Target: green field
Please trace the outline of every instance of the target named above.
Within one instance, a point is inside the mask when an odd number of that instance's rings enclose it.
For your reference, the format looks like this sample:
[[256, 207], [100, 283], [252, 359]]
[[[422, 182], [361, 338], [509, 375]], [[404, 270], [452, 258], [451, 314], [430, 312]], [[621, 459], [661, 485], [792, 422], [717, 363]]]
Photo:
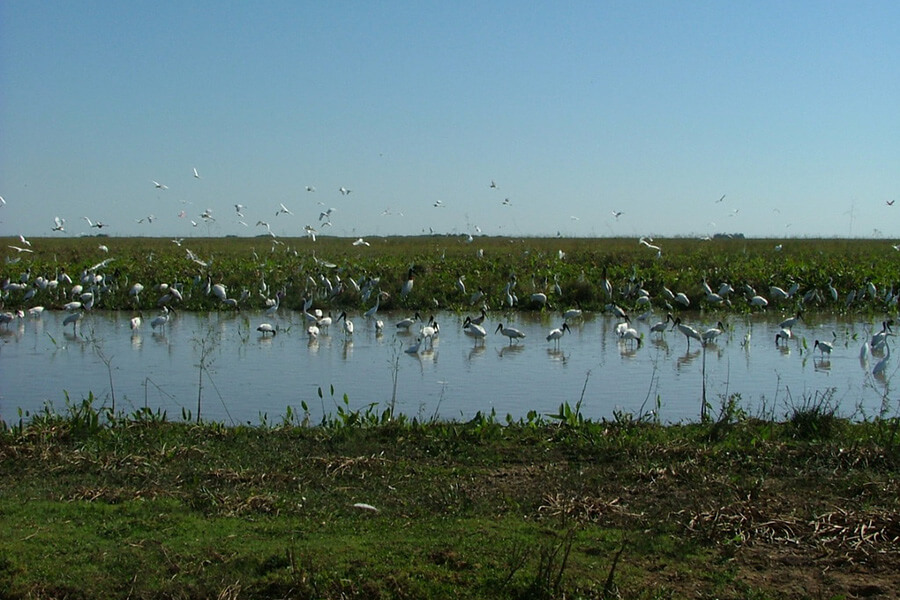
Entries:
[[900, 459], [897, 418], [859, 423], [844, 422], [816, 404], [798, 408], [783, 424], [753, 420], [732, 407], [710, 422], [666, 427], [628, 419], [587, 423], [575, 413], [502, 424], [483, 414], [468, 423], [385, 421], [371, 415], [345, 415], [319, 427], [280, 426], [253, 428], [166, 422], [149, 412], [112, 420], [85, 403], [62, 415], [41, 414], [29, 424], [0, 431], [0, 597], [5, 598], [544, 598], [892, 598], [900, 587]]
[[[3, 305], [8, 309], [40, 305], [56, 309], [68, 301], [63, 287], [38, 289], [31, 301], [22, 300], [39, 276], [47, 283], [66, 273], [76, 282], [88, 268], [109, 261], [90, 273], [104, 276], [95, 286], [95, 309], [153, 309], [164, 292], [156, 290], [160, 283], [178, 287], [184, 300], [170, 302], [171, 306], [191, 310], [226, 310], [230, 308], [205, 290], [207, 284], [222, 283], [241, 308], [260, 308], [279, 291], [284, 291], [283, 306], [297, 310], [305, 299], [313, 299], [317, 306], [363, 310], [373, 305], [377, 290], [382, 292], [382, 308], [471, 310], [471, 295], [481, 288], [486, 296], [476, 304], [495, 310], [509, 307], [504, 289], [514, 278], [515, 310], [541, 310], [542, 305], [532, 300], [532, 294], [546, 293], [551, 310], [577, 307], [595, 312], [614, 302], [627, 310], [643, 310], [638, 299], [644, 289], [655, 309], [666, 310], [722, 310], [744, 312], [755, 310], [747, 301], [753, 292], [768, 299], [770, 308], [864, 312], [896, 311], [896, 292], [900, 292], [899, 254], [888, 241], [831, 239], [763, 240], [731, 239], [656, 239], [660, 254], [633, 239], [476, 238], [472, 243], [459, 236], [368, 238], [369, 246], [354, 246], [351, 239], [321, 237], [315, 242], [305, 238], [186, 238], [177, 246], [170, 238], [103, 238], [33, 239], [30, 253], [19, 253], [7, 247], [21, 244], [17, 238], [8, 238], [2, 276], [15, 284], [27, 272], [27, 288], [3, 291]], [[704, 280], [716, 292], [723, 282], [735, 288], [723, 304], [708, 299], [703, 287]], [[686, 294], [691, 302], [687, 308], [664, 298], [665, 289]], [[411, 267], [414, 273], [414, 287], [407, 297], [399, 295]], [[139, 302], [127, 293], [135, 282], [146, 286]], [[780, 301], [770, 292], [773, 285], [795, 293]], [[355, 287], [368, 281], [373, 288], [367, 296]], [[612, 296], [604, 292], [604, 279], [611, 283]], [[456, 287], [462, 275], [465, 294]]]

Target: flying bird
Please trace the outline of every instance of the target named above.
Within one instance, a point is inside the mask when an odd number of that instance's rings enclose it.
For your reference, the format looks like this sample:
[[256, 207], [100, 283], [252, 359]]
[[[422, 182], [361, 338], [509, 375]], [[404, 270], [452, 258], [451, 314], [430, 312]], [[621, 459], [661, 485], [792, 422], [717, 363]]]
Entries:
[[287, 209], [283, 203], [280, 203], [280, 209], [276, 211], [275, 215], [276, 217], [280, 215], [281, 214], [286, 214], [293, 215], [293, 213], [288, 209]]
[[727, 194], [723, 194], [721, 198], [720, 199], [716, 201], [716, 203], [720, 203], [725, 199], [726, 195]]
[[243, 209], [247, 207], [241, 204], [235, 204], [234, 207], [235, 205], [236, 212], [238, 216], [243, 218], [244, 216], [242, 212]]
[[370, 243], [366, 241], [362, 238], [360, 237], [351, 244], [354, 246], [370, 246]]
[[319, 221], [322, 221], [323, 219], [330, 218], [331, 214], [337, 209], [334, 208], [328, 208], [326, 211], [320, 212], [319, 219]]
[[889, 206], [893, 206], [895, 202], [895, 200], [888, 200], [890, 201], [886, 201], [886, 205]]
[[307, 185], [306, 187], [306, 191], [309, 192], [315, 192], [315, 187]]
[[160, 189], [165, 190], [169, 188], [165, 185], [156, 181], [152, 181], [152, 182], [157, 189]]
[[622, 211], [617, 211], [613, 210], [615, 211], [611, 211], [612, 215], [617, 219], [622, 215], [625, 213]]
[[53, 231], [64, 231], [65, 219], [58, 217], [57, 215], [54, 219], [54, 226], [50, 229]]
[[492, 189], [498, 189], [498, 187], [494, 180], [491, 180], [490, 186], [488, 186]]
[[346, 188], [342, 186], [339, 189], [339, 190], [342, 195], [346, 195], [350, 194], [352, 190]]
[[200, 176], [196, 167], [194, 167], [193, 170], [193, 177], [199, 179], [200, 177]]

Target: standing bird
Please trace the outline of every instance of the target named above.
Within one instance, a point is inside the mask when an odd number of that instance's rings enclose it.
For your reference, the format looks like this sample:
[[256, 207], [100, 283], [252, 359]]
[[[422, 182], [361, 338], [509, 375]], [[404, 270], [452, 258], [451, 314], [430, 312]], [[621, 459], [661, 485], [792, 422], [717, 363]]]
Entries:
[[80, 311], [79, 312], [75, 312], [67, 316], [63, 321], [63, 327], [68, 326], [70, 323], [73, 327], [73, 334], [75, 334], [76, 329], [77, 325], [81, 320], [85, 314]]
[[823, 356], [826, 354], [831, 355], [834, 346], [830, 343], [824, 342], [819, 340], [815, 340], [814, 346], [814, 350], [818, 348]]
[[887, 366], [890, 356], [890, 347], [886, 344], [886, 351], [885, 356], [878, 361], [873, 369], [873, 375], [877, 376], [881, 375], [882, 377]]
[[515, 328], [509, 327], [504, 327], [502, 323], [499, 323], [494, 333], [499, 332], [503, 335], [509, 338], [510, 344], [519, 339], [525, 338], [526, 336], [523, 332]]
[[480, 325], [473, 322], [467, 317], [463, 327], [465, 335], [474, 338], [476, 345], [479, 340], [483, 342], [486, 337], [486, 330]]
[[162, 306], [162, 314], [158, 315], [158, 316], [151, 320], [151, 327], [154, 331], [158, 327], [165, 327], [169, 319], [169, 308], [166, 306]]
[[401, 288], [400, 293], [401, 297], [406, 298], [411, 292], [413, 288], [414, 284], [414, 279], [415, 275], [413, 266], [408, 269], [407, 280], [403, 284]]
[[268, 333], [271, 333], [273, 337], [277, 334], [277, 328], [269, 323], [262, 323], [257, 327], [257, 331], [261, 332], [264, 338]]
[[725, 325], [720, 321], [718, 321], [716, 327], [707, 329], [701, 333], [702, 344], [705, 345], [716, 340], [726, 329]]
[[570, 328], [566, 322], [564, 322], [561, 327], [554, 329], [550, 331], [546, 338], [547, 341], [555, 341], [556, 347], [558, 350], [559, 346], [559, 340], [563, 337], [566, 332], [571, 332]]
[[677, 328], [685, 337], [688, 343], [688, 350], [690, 347], [690, 342], [692, 338], [703, 344], [703, 341], [700, 334], [697, 330], [690, 326], [682, 323], [680, 317], [677, 317], [673, 323], [673, 329]]
[[350, 320], [347, 319], [346, 311], [342, 311], [342, 312], [337, 319], [338, 321], [343, 320], [342, 328], [344, 332], [346, 337], [352, 336], [354, 331], [354, 323]]

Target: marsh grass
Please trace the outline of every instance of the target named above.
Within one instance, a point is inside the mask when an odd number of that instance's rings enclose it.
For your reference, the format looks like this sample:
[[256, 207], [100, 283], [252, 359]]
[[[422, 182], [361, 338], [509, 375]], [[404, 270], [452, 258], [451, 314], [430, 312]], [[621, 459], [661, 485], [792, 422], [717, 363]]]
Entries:
[[891, 441], [897, 419], [850, 422], [833, 415], [827, 394], [804, 401], [784, 422], [762, 421], [744, 414], [738, 395], [726, 398], [713, 422], [665, 426], [640, 418], [595, 421], [571, 416], [562, 420], [533, 413], [519, 420], [483, 413], [467, 422], [391, 418], [388, 410], [371, 404], [353, 410], [346, 398], [329, 389], [321, 393], [340, 410], [317, 427], [298, 415], [264, 428], [171, 420], [143, 409], [117, 415], [91, 397], [67, 404], [63, 414], [47, 409], [0, 431], [0, 592], [3, 598], [91, 597], [420, 598], [721, 597], [800, 597], [808, 589], [820, 589], [825, 597], [849, 596], [860, 577], [885, 594], [899, 585], [900, 459]]
[[[150, 311], [156, 301], [151, 287], [163, 283], [178, 286], [184, 297], [177, 307], [189, 310], [232, 310], [201, 290], [207, 278], [226, 286], [234, 298], [245, 288], [251, 293], [240, 308], [260, 308], [265, 305], [257, 290], [285, 290], [284, 308], [298, 310], [304, 298], [313, 298], [316, 307], [364, 310], [370, 306], [351, 285], [334, 297], [314, 282], [321, 276], [359, 279], [363, 277], [379, 278], [378, 288], [386, 294], [381, 305], [385, 310], [399, 309], [433, 310], [434, 306], [463, 312], [471, 309], [467, 296], [456, 290], [456, 277], [463, 272], [469, 290], [485, 289], [488, 308], [500, 309], [504, 303], [500, 291], [515, 273], [520, 299], [540, 290], [550, 294], [555, 307], [575, 306], [598, 312], [609, 301], [599, 287], [605, 268], [613, 284], [616, 302], [630, 309], [637, 297], [626, 292], [640, 283], [660, 305], [663, 286], [689, 294], [693, 310], [722, 310], [706, 303], [701, 282], [747, 284], [765, 294], [771, 285], [787, 286], [796, 281], [802, 292], [770, 309], [791, 313], [799, 308], [868, 314], [896, 313], [897, 304], [885, 302], [885, 292], [896, 284], [895, 262], [884, 241], [825, 239], [767, 240], [727, 239], [703, 241], [684, 238], [657, 240], [664, 248], [661, 258], [645, 252], [635, 239], [607, 238], [599, 239], [479, 238], [471, 245], [454, 236], [371, 238], [371, 247], [353, 247], [350, 239], [322, 237], [314, 243], [304, 238], [284, 238], [279, 246], [264, 238], [188, 238], [179, 247], [166, 238], [104, 238], [113, 261], [106, 270], [108, 290], [96, 297], [95, 308], [130, 310], [137, 309], [127, 290], [136, 281], [145, 285], [141, 306]], [[62, 270], [75, 275], [97, 263], [96, 238], [34, 238], [34, 252], [16, 264], [0, 265], [0, 276], [15, 280], [25, 268], [51, 279]], [[402, 299], [398, 293], [411, 263], [417, 267], [416, 285], [409, 296]], [[56, 309], [65, 302], [60, 295], [40, 291], [34, 301]], [[871, 280], [879, 291], [876, 299], [861, 294], [848, 306], [847, 295], [862, 288]], [[729, 311], [749, 314], [751, 308], [737, 296]], [[836, 303], [826, 291], [830, 281], [841, 293]], [[521, 301], [516, 310], [542, 310], [539, 306]], [[208, 265], [201, 266], [186, 256], [188, 248]], [[21, 291], [7, 298], [8, 307], [19, 304]], [[801, 297], [807, 293], [818, 292], [805, 303]], [[476, 257], [480, 248], [485, 258]], [[781, 242], [783, 250], [773, 250]]]

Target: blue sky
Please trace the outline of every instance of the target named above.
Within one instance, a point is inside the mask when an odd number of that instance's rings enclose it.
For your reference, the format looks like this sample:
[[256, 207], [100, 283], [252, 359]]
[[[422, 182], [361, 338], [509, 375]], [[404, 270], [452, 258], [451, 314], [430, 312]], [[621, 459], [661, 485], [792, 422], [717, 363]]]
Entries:
[[[530, 236], [689, 236], [738, 231], [754, 237], [840, 236], [900, 238], [900, 189], [900, 2], [566, 2], [562, 3], [482, 2], [0, 2], [0, 197], [0, 235], [69, 236], [95, 232], [82, 217], [106, 223], [109, 235], [260, 235], [265, 220], [276, 235], [300, 236], [308, 223], [326, 234], [353, 236], [436, 233]], [[66, 219], [65, 232], [51, 232], [54, 215]], [[328, 228], [318, 213], [334, 207]], [[276, 216], [281, 203], [293, 213]], [[215, 221], [200, 218], [208, 208]]]

